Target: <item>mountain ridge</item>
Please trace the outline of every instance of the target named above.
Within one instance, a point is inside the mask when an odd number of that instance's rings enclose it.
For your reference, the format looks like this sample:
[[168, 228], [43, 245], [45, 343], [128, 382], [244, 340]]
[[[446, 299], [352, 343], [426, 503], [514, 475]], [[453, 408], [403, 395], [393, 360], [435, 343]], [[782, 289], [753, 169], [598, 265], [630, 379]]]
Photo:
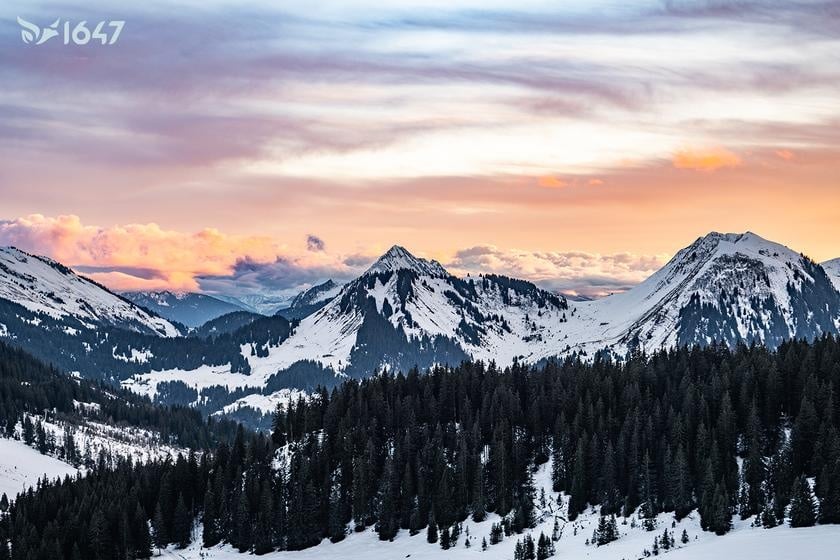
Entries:
[[245, 308], [202, 293], [163, 290], [161, 291], [137, 291], [123, 292], [121, 295], [138, 305], [172, 321], [175, 321], [191, 328], [196, 328], [223, 315], [237, 311], [245, 311]]
[[[206, 360], [208, 349], [193, 348], [182, 358], [178, 358], [190, 345], [172, 345], [170, 350], [146, 340], [133, 343], [122, 334], [112, 354], [122, 361], [112, 370], [133, 374], [127, 385], [150, 396], [157, 395], [157, 383], [176, 381], [197, 392], [217, 386], [249, 392], [336, 383], [345, 378], [367, 377], [381, 371], [402, 371], [470, 360], [491, 361], [503, 368], [517, 362], [533, 364], [556, 358], [577, 357], [587, 360], [604, 352], [619, 360], [633, 352], [647, 352], [687, 345], [758, 343], [772, 348], [791, 338], [813, 339], [840, 330], [840, 295], [822, 266], [784, 246], [749, 232], [734, 234], [711, 232], [677, 252], [665, 266], [629, 291], [590, 301], [571, 301], [523, 280], [487, 273], [460, 278], [447, 272], [440, 263], [416, 257], [402, 247], [394, 246], [355, 279], [341, 286], [329, 280], [301, 293], [295, 302], [307, 310], [281, 324], [249, 315], [232, 315], [217, 325], [209, 324], [203, 336], [233, 335]], [[7, 331], [0, 313], [0, 337], [16, 335]], [[62, 348], [72, 348], [72, 337], [66, 336]], [[165, 364], [166, 370], [152, 369], [152, 364]], [[109, 367], [99, 360], [96, 371]]]

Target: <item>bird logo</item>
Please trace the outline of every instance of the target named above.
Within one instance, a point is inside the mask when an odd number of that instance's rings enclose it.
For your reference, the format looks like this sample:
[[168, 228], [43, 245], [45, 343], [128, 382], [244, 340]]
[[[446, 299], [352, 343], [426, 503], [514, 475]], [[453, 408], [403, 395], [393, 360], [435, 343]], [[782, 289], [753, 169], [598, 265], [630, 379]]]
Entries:
[[37, 25], [26, 20], [18, 16], [17, 21], [21, 27], [21, 35], [22, 39], [25, 44], [31, 44], [40, 45], [59, 34], [57, 30], [60, 18], [55, 20], [51, 25], [42, 29]]

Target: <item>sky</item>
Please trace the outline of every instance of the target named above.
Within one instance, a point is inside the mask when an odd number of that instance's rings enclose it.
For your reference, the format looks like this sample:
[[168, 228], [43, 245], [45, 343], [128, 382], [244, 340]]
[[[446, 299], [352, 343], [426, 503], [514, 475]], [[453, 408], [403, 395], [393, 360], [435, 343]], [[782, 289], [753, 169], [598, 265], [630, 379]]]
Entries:
[[[481, 0], [189, 2], [5, 1], [0, 10], [0, 243], [51, 256], [118, 290], [161, 289], [288, 294], [328, 278], [351, 279], [394, 243], [439, 261], [456, 273], [495, 272], [530, 279], [545, 287], [576, 295], [599, 296], [629, 288], [651, 274], [678, 250], [710, 231], [752, 231], [823, 261], [840, 255], [840, 0], [509, 1]], [[65, 45], [60, 36], [40, 45], [23, 43], [18, 17], [38, 25], [125, 20], [116, 44]]]

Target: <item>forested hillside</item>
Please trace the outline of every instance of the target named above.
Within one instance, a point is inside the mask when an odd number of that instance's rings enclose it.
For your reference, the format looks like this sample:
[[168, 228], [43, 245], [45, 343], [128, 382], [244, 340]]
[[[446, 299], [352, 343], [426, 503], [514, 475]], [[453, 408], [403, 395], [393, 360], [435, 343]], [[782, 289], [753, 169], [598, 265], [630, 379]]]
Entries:
[[162, 441], [187, 448], [204, 450], [214, 447], [219, 441], [232, 440], [236, 430], [236, 424], [232, 421], [213, 418], [205, 420], [199, 411], [183, 406], [162, 406], [153, 404], [147, 399], [126, 390], [117, 389], [104, 383], [69, 377], [55, 369], [40, 362], [23, 351], [0, 342], [0, 436], [21, 438], [29, 444], [34, 444], [44, 453], [56, 452], [44, 431], [38, 424], [38, 419], [48, 414], [52, 420], [72, 425], [90, 421], [97, 421], [117, 428], [126, 427], [142, 428], [157, 433]]
[[645, 525], [659, 512], [671, 512], [678, 519], [697, 509], [704, 529], [724, 535], [736, 514], [768, 527], [785, 522], [793, 527], [840, 522], [840, 408], [833, 392], [840, 382], [840, 340], [825, 336], [813, 343], [787, 342], [774, 353], [760, 347], [678, 349], [647, 357], [638, 355], [619, 365], [607, 361], [550, 363], [539, 370], [516, 365], [504, 371], [479, 363], [345, 383], [331, 392], [324, 390], [276, 415], [272, 437], [240, 431], [232, 445], [221, 444], [215, 453], [143, 465], [122, 464], [115, 470], [95, 468], [86, 478], [46, 484], [37, 492], [19, 497], [2, 521], [2, 533], [15, 559], [77, 558], [104, 559], [148, 556], [152, 545], [189, 544], [193, 519], [202, 524], [204, 545], [226, 541], [244, 553], [306, 548], [326, 538], [339, 542], [351, 531], [373, 527], [384, 541], [403, 531], [427, 531], [429, 541], [447, 549], [460, 520], [498, 513], [503, 519], [490, 538], [521, 532], [534, 523], [534, 468], [550, 461], [554, 488], [566, 492], [567, 517], [572, 520], [590, 504], [600, 507], [607, 539], [613, 514], [634, 512]]

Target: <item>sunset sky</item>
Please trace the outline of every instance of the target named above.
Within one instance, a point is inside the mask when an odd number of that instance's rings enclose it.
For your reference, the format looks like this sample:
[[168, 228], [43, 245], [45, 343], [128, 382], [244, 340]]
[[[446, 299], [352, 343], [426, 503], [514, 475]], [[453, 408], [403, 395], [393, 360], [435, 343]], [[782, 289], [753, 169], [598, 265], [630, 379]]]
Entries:
[[[492, 271], [530, 279], [568, 293], [601, 295], [633, 286], [661, 266], [674, 252], [710, 231], [752, 231], [821, 260], [840, 256], [840, 1], [673, 0], [664, 2], [439, 0], [385, 1], [294, 0], [241, 4], [233, 2], [38, 2], [13, 0], [0, 3], [0, 243], [49, 255], [117, 289], [170, 289], [233, 293], [290, 293], [327, 278], [350, 279], [393, 243], [438, 260], [454, 272]], [[37, 47], [23, 43], [17, 16], [44, 26], [55, 21], [126, 20], [116, 45], [64, 45], [58, 38]]]

